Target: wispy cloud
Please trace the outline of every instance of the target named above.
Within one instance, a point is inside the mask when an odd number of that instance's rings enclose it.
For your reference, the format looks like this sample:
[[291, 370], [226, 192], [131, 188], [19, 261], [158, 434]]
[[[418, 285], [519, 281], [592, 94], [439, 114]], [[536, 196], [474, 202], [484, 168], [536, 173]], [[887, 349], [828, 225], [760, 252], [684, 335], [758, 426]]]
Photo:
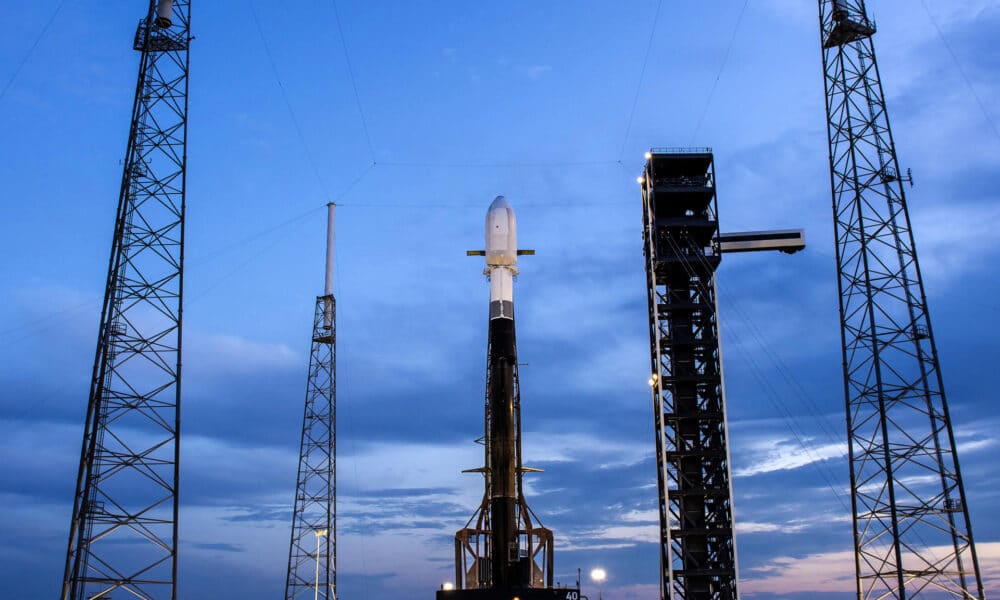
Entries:
[[776, 523], [745, 521], [736, 521], [736, 530], [737, 534], [770, 533], [781, 532], [793, 533], [800, 531], [804, 528], [803, 525], [793, 526], [783, 523]]
[[753, 456], [750, 465], [733, 471], [733, 477], [751, 477], [757, 475], [779, 471], [786, 471], [798, 469], [814, 463], [845, 456], [847, 452], [847, 444], [824, 444], [813, 446], [808, 446], [812, 440], [805, 440], [809, 450], [803, 448], [797, 441], [785, 438], [774, 439], [759, 441], [751, 445], [749, 449]]
[[620, 525], [604, 528], [595, 533], [594, 538], [602, 540], [610, 540], [627, 542], [632, 544], [639, 543], [659, 543], [659, 525], [655, 525], [634, 526], [628, 525]]
[[607, 595], [610, 599], [614, 593], [614, 597], [623, 600], [648, 600], [659, 596], [660, 592], [659, 586], [651, 584], [636, 584], [619, 586], [615, 586], [613, 580], [608, 584]]
[[1000, 222], [1000, 208], [993, 200], [980, 203], [952, 202], [945, 206], [920, 207], [913, 211], [913, 228], [920, 249], [921, 269], [924, 276], [940, 286], [961, 278], [971, 270], [984, 269], [984, 262], [969, 260], [970, 248], [975, 248], [976, 254], [994, 254], [1000, 247], [1000, 236], [996, 235], [995, 223]]
[[579, 462], [598, 469], [610, 469], [635, 465], [651, 456], [651, 442], [645, 440], [633, 441], [613, 439], [604, 436], [579, 432], [571, 433], [555, 433], [539, 431], [526, 431], [523, 435], [525, 464], [535, 461], [547, 463], [556, 463]]
[[543, 78], [547, 74], [552, 71], [552, 66], [544, 64], [534, 64], [532, 65], [526, 65], [518, 68], [518, 71], [532, 81], [537, 81]]
[[750, 595], [760, 593], [795, 594], [810, 592], [848, 592], [854, 589], [854, 554], [851, 550], [810, 555], [798, 558], [784, 556], [773, 559], [763, 566], [744, 570], [741, 588], [744, 593]]
[[[784, 556], [776, 558], [759, 567], [745, 569], [741, 587], [743, 592], [749, 595], [766, 593], [770, 594], [791, 595], [830, 592], [851, 592], [855, 590], [854, 552], [850, 550], [841, 550], [796, 557]], [[1000, 542], [978, 543], [977, 550], [985, 586], [988, 592], [1000, 586]], [[933, 547], [925, 550], [928, 556], [945, 556], [954, 550], [947, 547]], [[904, 554], [904, 561], [908, 560]]]
[[191, 365], [190, 369], [197, 372], [210, 371], [216, 375], [220, 373], [258, 372], [262, 370], [285, 369], [300, 367], [305, 370], [304, 358], [284, 343], [264, 342], [237, 335], [204, 333], [195, 331], [186, 336], [185, 361]]

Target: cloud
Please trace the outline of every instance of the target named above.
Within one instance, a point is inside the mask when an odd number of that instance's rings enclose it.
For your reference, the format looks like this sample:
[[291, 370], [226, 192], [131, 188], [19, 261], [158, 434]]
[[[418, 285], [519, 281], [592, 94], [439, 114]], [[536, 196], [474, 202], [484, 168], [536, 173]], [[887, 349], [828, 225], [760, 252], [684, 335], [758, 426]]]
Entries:
[[652, 439], [639, 441], [611, 439], [605, 436], [591, 433], [555, 433], [544, 431], [524, 431], [523, 436], [523, 452], [525, 462], [555, 463], [578, 462], [596, 469], [610, 469], [633, 466], [652, 456]]
[[551, 65], [537, 64], [533, 65], [529, 65], [518, 67], [518, 71], [532, 81], [538, 81], [553, 70]]
[[769, 533], [795, 531], [801, 530], [801, 527], [794, 528], [790, 529], [786, 524], [745, 521], [738, 521], [736, 523], [736, 530], [737, 534]]
[[633, 545], [637, 543], [659, 543], [659, 527], [658, 522], [654, 525], [637, 526], [625, 525], [620, 525], [608, 527], [599, 530], [592, 536], [597, 539], [604, 540], [620, 541]]
[[919, 250], [921, 261], [921, 271], [926, 281], [930, 280], [934, 286], [944, 286], [951, 282], [962, 279], [971, 271], [983, 269], [984, 262], [969, 260], [970, 254], [982, 256], [995, 254], [1000, 248], [1000, 236], [996, 235], [995, 223], [1000, 222], [1000, 207], [992, 200], [980, 203], [966, 202], [950, 202], [946, 205], [920, 207], [912, 212], [912, 226]]
[[[854, 551], [846, 550], [810, 554], [799, 557], [781, 556], [770, 560], [762, 566], [744, 569], [740, 591], [749, 596], [760, 594], [797, 595], [815, 593], [854, 592], [855, 586]], [[1000, 586], [1000, 542], [978, 543], [977, 549], [985, 587], [988, 593]], [[928, 556], [946, 556], [954, 550], [948, 547], [933, 547], [925, 550]], [[908, 559], [904, 555], [904, 564]]]
[[771, 560], [763, 566], [743, 570], [741, 585], [741, 591], [748, 595], [763, 593], [796, 594], [811, 592], [848, 592], [854, 589], [854, 551], [841, 551], [813, 554], [799, 558], [783, 556]]
[[[786, 510], [791, 507], [781, 506], [777, 503], [773, 503], [768, 506], [775, 507], [774, 511], [754, 511], [767, 513], [780, 520], [774, 521], [758, 521], [742, 519], [738, 515], [735, 522], [737, 534], [742, 535], [765, 533], [797, 534], [808, 531], [815, 533], [823, 533], [834, 523], [844, 524], [849, 527], [852, 522], [851, 516], [839, 513], [831, 513], [825, 510], [818, 510], [813, 514], [808, 514], [808, 506], [805, 502], [800, 504], [793, 510]], [[793, 517], [783, 520], [779, 519], [790, 513], [805, 515], [798, 518]]]
[[628, 523], [632, 523], [636, 522], [643, 523], [659, 523], [659, 512], [656, 510], [636, 510], [634, 509], [621, 514], [617, 517], [622, 521]]
[[795, 470], [811, 464], [845, 456], [847, 452], [847, 443], [826, 444], [815, 446], [810, 446], [811, 440], [804, 440], [806, 448], [802, 447], [798, 441], [785, 438], [776, 438], [768, 440], [762, 440], [751, 444], [749, 450], [753, 456], [751, 465], [733, 470], [733, 477], [749, 477], [779, 471]]
[[648, 600], [660, 596], [660, 589], [658, 585], [648, 584], [635, 584], [619, 586], [615, 586], [612, 580], [607, 587], [607, 597], [612, 597], [623, 600]]
[[211, 334], [195, 331], [187, 334], [185, 338], [185, 367], [198, 374], [209, 373], [216, 377], [222, 374], [237, 374], [241, 373], [291, 369], [299, 367], [305, 372], [307, 359], [294, 351], [284, 343], [274, 343], [258, 341], [241, 336], [222, 334]]

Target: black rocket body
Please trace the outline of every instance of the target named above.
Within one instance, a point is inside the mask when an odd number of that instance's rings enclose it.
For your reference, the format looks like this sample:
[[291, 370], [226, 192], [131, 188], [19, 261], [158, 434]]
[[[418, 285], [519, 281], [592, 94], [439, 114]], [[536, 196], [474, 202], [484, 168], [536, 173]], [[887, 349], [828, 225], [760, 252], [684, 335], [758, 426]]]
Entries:
[[527, 585], [527, 581], [522, 581], [517, 568], [519, 558], [517, 513], [519, 492], [517, 488], [518, 454], [518, 432], [514, 394], [514, 370], [516, 366], [516, 354], [513, 318], [492, 318], [489, 326], [490, 352], [488, 359], [491, 373], [489, 392], [490, 397], [489, 412], [490, 462], [492, 469], [490, 500], [492, 522], [491, 545], [493, 549], [492, 580], [495, 586], [504, 587]]

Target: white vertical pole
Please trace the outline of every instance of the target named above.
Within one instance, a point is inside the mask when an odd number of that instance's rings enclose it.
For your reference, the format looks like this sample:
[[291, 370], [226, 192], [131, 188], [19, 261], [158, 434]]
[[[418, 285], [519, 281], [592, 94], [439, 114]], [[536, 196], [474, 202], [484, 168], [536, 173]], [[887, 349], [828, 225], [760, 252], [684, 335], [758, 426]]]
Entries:
[[159, 0], [157, 4], [157, 15], [155, 20], [155, 24], [160, 27], [169, 28], [172, 24], [173, 4], [173, 0]]
[[320, 532], [316, 532], [317, 546], [316, 563], [315, 586], [315, 600], [318, 600], [319, 582], [319, 566], [321, 547], [320, 542], [321, 536]]
[[324, 329], [332, 329], [333, 311], [333, 306], [332, 302], [333, 292], [334, 247], [335, 231], [335, 212], [336, 204], [332, 202], [327, 204], [328, 212], [327, 246], [326, 259], [326, 272], [324, 298], [325, 298]]

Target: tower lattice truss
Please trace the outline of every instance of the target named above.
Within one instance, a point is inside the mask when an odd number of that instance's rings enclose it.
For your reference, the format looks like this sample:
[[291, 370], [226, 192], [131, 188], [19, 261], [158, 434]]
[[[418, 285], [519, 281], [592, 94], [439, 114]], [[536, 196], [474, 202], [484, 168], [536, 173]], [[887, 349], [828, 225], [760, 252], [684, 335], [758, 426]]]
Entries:
[[984, 598], [951, 424], [902, 184], [907, 178], [899, 170], [873, 45], [875, 26], [868, 18], [863, 0], [820, 0], [820, 8], [838, 273], [858, 592], [858, 598]]
[[336, 342], [335, 298], [331, 295], [317, 298], [313, 330], [300, 449], [300, 458], [295, 498], [285, 596], [286, 600], [317, 597], [331, 600], [336, 598]]
[[181, 326], [190, 6], [189, 0], [168, 3], [152, 1], [137, 30], [133, 46], [141, 55], [95, 359], [88, 402], [61, 599], [127, 598], [176, 599], [178, 446], [179, 433]]

